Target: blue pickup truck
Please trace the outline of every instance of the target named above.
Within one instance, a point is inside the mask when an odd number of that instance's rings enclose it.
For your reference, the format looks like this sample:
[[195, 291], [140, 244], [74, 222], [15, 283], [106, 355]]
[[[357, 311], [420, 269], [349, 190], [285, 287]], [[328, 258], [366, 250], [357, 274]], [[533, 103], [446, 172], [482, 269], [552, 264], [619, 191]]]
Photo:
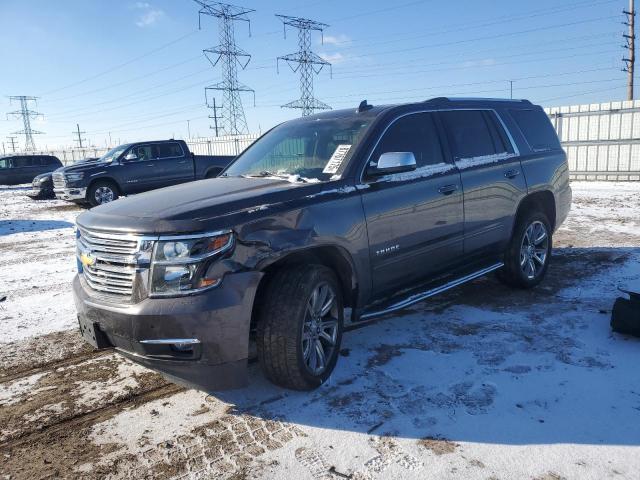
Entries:
[[57, 198], [78, 203], [88, 203], [95, 206], [115, 200], [120, 196], [137, 193], [196, 180], [216, 177], [233, 160], [234, 156], [213, 156], [195, 155], [190, 152], [185, 141], [170, 140], [130, 143], [113, 148], [95, 162], [80, 164], [59, 168], [53, 174], [54, 191]]

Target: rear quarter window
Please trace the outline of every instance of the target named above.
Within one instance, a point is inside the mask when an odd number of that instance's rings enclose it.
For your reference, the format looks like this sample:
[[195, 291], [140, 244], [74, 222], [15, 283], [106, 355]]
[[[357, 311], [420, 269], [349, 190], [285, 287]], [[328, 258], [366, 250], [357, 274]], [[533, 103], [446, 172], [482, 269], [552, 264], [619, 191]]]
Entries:
[[509, 113], [519, 128], [532, 150], [536, 152], [560, 149], [561, 147], [556, 132], [544, 111], [536, 109], [519, 109], [517, 110], [510, 110]]
[[166, 143], [162, 144], [158, 144], [158, 157], [162, 158], [183, 157], [183, 152], [181, 146], [177, 143]]

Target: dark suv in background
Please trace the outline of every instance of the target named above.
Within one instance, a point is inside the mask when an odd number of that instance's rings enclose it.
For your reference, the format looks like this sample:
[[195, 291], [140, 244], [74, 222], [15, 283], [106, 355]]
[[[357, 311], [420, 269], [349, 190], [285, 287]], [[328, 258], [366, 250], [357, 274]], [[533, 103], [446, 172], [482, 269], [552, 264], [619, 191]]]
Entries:
[[567, 158], [543, 109], [526, 101], [439, 98], [420, 103], [374, 107], [362, 102], [357, 109], [332, 111], [287, 122], [270, 130], [243, 153], [217, 178], [151, 192], [93, 209], [77, 217], [78, 274], [72, 285], [82, 333], [96, 347], [114, 346], [119, 352], [172, 378], [212, 390], [245, 385], [250, 342], [256, 343], [258, 360], [266, 376], [275, 383], [294, 389], [314, 389], [328, 378], [336, 364], [345, 323], [364, 323], [496, 270], [501, 280], [515, 287], [530, 288], [541, 282], [549, 266], [553, 233], [568, 215], [571, 199]]
[[8, 155], [0, 156], [0, 185], [6, 185], [31, 184], [35, 177], [41, 174], [51, 172], [63, 165], [57, 157], [49, 155], [37, 155]]

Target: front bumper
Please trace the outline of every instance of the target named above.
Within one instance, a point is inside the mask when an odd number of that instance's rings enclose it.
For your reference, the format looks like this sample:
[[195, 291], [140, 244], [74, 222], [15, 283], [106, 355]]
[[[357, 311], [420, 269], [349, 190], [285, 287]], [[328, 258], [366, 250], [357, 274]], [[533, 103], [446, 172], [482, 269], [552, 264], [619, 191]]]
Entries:
[[[258, 272], [228, 273], [220, 287], [188, 297], [146, 299], [136, 304], [126, 305], [116, 305], [89, 294], [79, 274], [73, 279], [74, 298], [81, 326], [91, 325], [102, 339], [104, 345], [115, 347], [117, 351], [134, 361], [161, 373], [172, 381], [207, 391], [224, 390], [246, 386], [250, 321], [255, 293], [262, 274]], [[193, 348], [182, 345], [184, 339], [189, 339]]]
[[86, 200], [86, 188], [64, 187], [66, 188], [54, 188], [54, 192], [56, 197], [63, 200], [71, 201]]

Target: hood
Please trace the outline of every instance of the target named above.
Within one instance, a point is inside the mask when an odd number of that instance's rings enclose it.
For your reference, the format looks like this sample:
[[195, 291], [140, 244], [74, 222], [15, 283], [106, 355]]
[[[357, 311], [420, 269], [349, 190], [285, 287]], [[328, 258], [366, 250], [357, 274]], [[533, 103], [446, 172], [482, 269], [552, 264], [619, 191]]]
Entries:
[[95, 208], [80, 215], [76, 220], [79, 225], [91, 229], [153, 234], [192, 233], [218, 228], [231, 215], [250, 211], [256, 212], [266, 205], [273, 205], [304, 196], [313, 194], [322, 189], [322, 184], [292, 183], [283, 179], [264, 178], [218, 177], [160, 189], [121, 199]]
[[40, 174], [34, 177], [33, 182], [39, 181], [42, 179], [51, 179], [52, 173], [53, 172], [48, 172], [46, 173]]
[[113, 162], [107, 162], [95, 160], [82, 160], [74, 164], [58, 168], [55, 172], [62, 173], [78, 172], [90, 170], [97, 168], [110, 166]]

